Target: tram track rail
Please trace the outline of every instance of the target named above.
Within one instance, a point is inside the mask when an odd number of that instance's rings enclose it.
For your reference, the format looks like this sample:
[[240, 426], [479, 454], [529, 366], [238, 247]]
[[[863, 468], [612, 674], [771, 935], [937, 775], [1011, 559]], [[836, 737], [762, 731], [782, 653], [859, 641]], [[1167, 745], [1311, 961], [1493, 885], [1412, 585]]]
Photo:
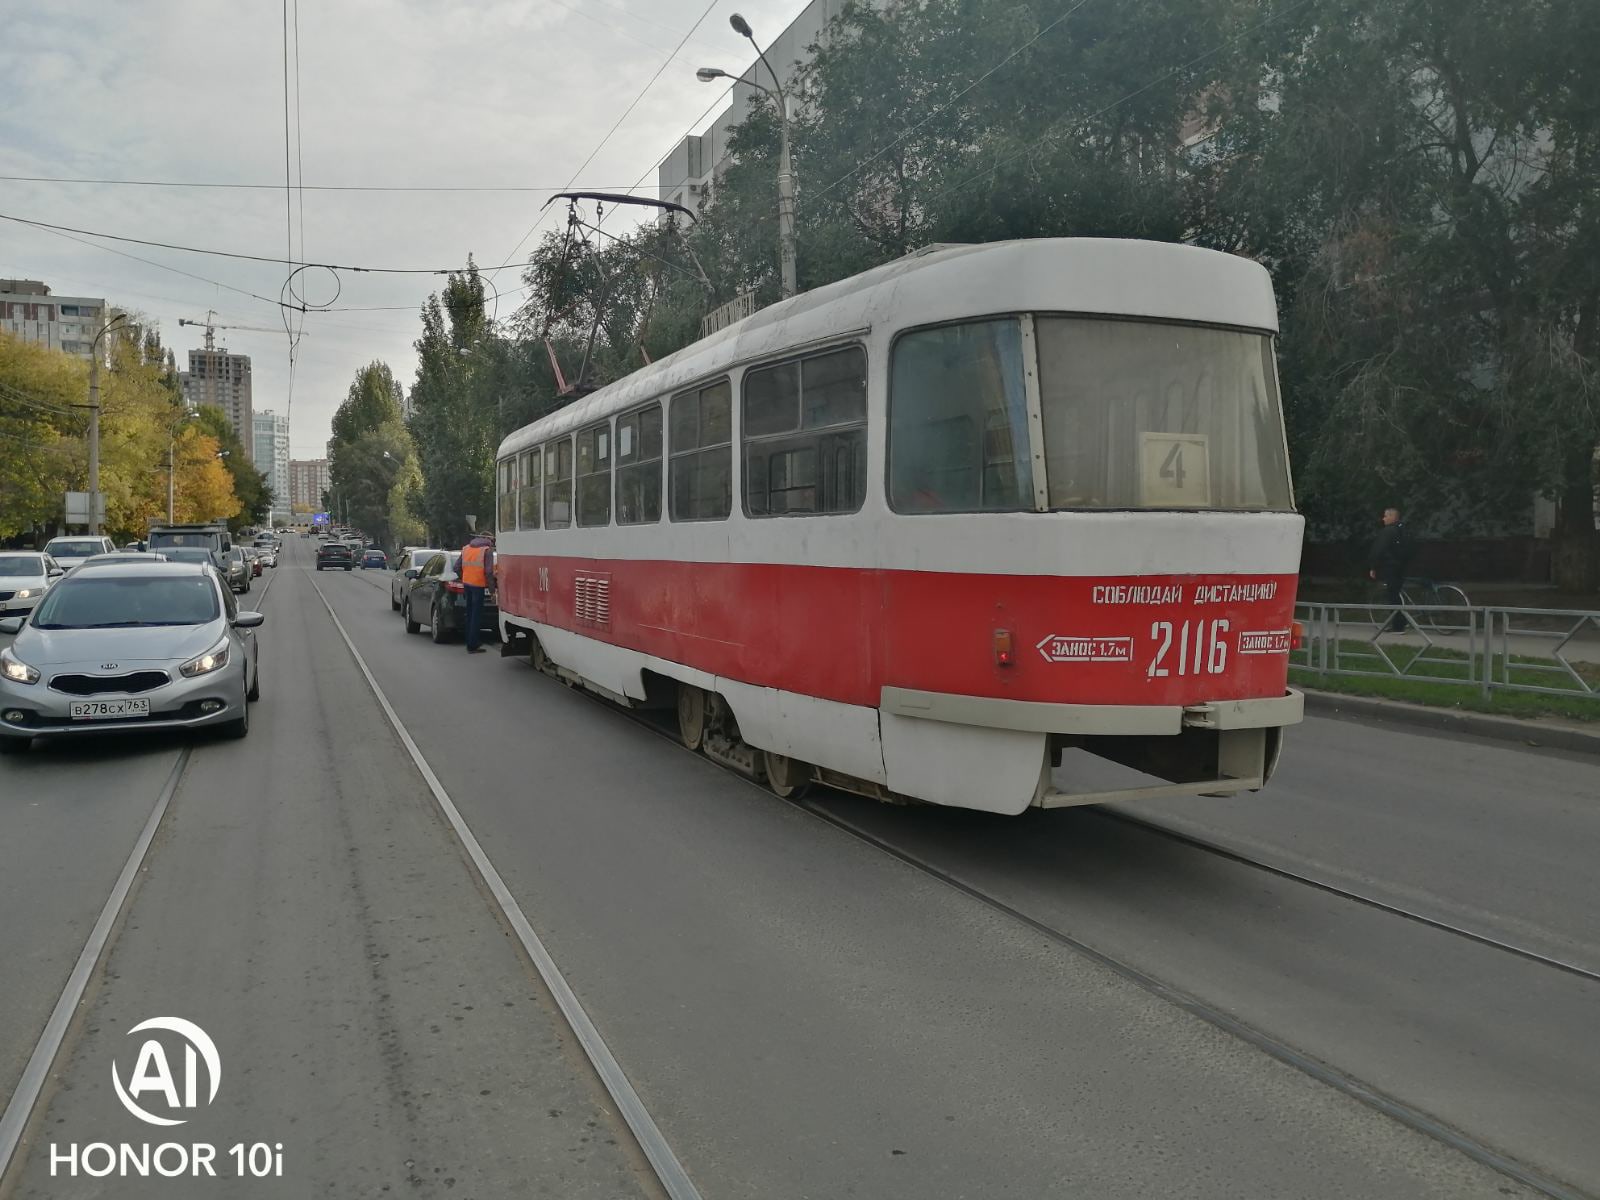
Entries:
[[510, 933], [514, 936], [547, 989], [551, 1000], [584, 1054], [668, 1200], [701, 1200], [699, 1191], [621, 1065], [494, 864], [392, 704], [322, 587], [308, 573], [307, 580], [325, 610], [382, 712], [423, 781]]
[[1091, 812], [1094, 817], [1139, 829], [1239, 865], [1320, 891], [1511, 955], [1592, 982], [1600, 983], [1600, 971], [1537, 951], [1389, 902], [1341, 886], [1249, 855], [1222, 844], [1120, 811], [1099, 809]]
[[[1530, 1166], [1481, 1139], [1298, 1048], [1286, 1040], [1237, 1017], [1195, 993], [1163, 980], [1126, 958], [1104, 951], [1057, 925], [1034, 916], [969, 880], [833, 811], [814, 798], [782, 799], [744, 773], [686, 747], [675, 731], [653, 713], [627, 708], [570, 682], [568, 688], [758, 790], [768, 800], [785, 803], [1062, 947], [1104, 968], [1148, 994], [1240, 1040], [1270, 1058], [1447, 1147], [1550, 1200], [1596, 1200], [1600, 1198]], [[1547, 956], [1249, 857], [1227, 847], [1120, 814], [1099, 813], [1174, 839], [1204, 852], [1495, 949], [1586, 980], [1600, 981], [1600, 973]]]

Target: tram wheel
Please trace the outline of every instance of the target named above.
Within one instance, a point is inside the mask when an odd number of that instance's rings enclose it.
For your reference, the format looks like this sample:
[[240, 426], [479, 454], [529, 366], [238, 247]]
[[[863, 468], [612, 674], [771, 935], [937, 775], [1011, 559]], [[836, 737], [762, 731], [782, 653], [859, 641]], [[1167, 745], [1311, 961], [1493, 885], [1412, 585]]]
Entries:
[[703, 742], [706, 725], [706, 694], [700, 689], [681, 683], [677, 690], [677, 709], [681, 741], [689, 750], [699, 750]]
[[784, 799], [799, 799], [809, 791], [812, 781], [811, 769], [807, 763], [772, 751], [763, 751], [766, 775], [769, 786], [776, 795]]

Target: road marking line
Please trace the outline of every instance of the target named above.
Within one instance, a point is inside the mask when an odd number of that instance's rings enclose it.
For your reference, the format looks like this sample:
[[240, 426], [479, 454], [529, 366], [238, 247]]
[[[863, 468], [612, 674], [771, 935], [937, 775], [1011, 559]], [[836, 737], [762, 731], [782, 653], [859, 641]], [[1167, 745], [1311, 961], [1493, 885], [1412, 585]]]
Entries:
[[4, 1180], [32, 1112], [91, 977], [106, 946], [126, 898], [171, 799], [175, 793], [192, 754], [192, 746], [183, 746], [157, 801], [84, 946], [0, 1120], [0, 1183]]
[[320, 587], [308, 576], [356, 663], [411, 758], [523, 946], [672, 1200], [701, 1200], [697, 1190], [602, 1037], [506, 885], [397, 714]]

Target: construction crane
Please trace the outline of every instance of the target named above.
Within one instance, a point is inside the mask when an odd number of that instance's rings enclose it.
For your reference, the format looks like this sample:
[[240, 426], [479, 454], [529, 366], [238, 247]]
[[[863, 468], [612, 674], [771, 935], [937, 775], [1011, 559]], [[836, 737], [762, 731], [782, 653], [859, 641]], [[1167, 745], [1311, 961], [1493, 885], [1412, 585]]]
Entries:
[[[178, 325], [200, 327], [205, 329], [205, 350], [214, 351], [214, 334], [216, 330], [223, 329], [283, 334], [283, 327], [274, 328], [237, 325], [227, 325], [214, 322], [215, 310], [208, 310], [206, 321], [199, 321], [182, 318], [178, 319]], [[303, 332], [297, 336], [304, 336]]]

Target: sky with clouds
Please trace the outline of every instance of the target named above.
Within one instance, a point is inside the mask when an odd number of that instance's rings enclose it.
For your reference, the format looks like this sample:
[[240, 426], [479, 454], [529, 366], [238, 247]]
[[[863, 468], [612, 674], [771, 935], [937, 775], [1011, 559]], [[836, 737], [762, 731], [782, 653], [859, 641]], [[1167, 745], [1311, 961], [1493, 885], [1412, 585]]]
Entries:
[[[284, 16], [282, 0], [61, 0], [29, 5], [5, 3], [0, 58], [6, 101], [0, 108], [0, 175], [261, 184], [262, 189], [209, 189], [0, 181], [0, 214], [149, 240], [268, 256], [376, 267], [435, 268], [501, 265], [534, 222], [549, 192], [304, 191], [285, 197]], [[300, 182], [328, 186], [563, 187], [696, 21], [695, 32], [577, 180], [578, 187], [623, 191], [649, 172], [685, 132], [709, 125], [720, 88], [694, 79], [702, 64], [742, 72], [754, 55], [727, 22], [740, 11], [763, 39], [776, 35], [805, 7], [805, 0], [715, 0], [683, 0], [298, 0]], [[444, 282], [438, 276], [340, 273], [337, 312], [305, 314], [291, 401], [288, 343], [278, 305], [288, 270], [282, 266], [80, 239], [0, 220], [0, 276], [44, 280], [57, 294], [101, 297], [150, 317], [183, 367], [204, 333], [176, 322], [215, 310], [217, 323], [264, 327], [278, 332], [218, 331], [218, 343], [252, 357], [255, 408], [290, 413], [294, 458], [321, 457], [332, 416], [358, 367], [384, 359], [407, 386], [414, 374], [419, 305]], [[335, 282], [323, 271], [302, 276], [306, 299], [326, 303]], [[514, 266], [491, 277], [505, 293], [521, 285]], [[293, 216], [294, 253], [287, 253], [286, 207]], [[520, 292], [501, 298], [502, 316], [515, 309]], [[291, 53], [296, 0], [289, 0]]]

